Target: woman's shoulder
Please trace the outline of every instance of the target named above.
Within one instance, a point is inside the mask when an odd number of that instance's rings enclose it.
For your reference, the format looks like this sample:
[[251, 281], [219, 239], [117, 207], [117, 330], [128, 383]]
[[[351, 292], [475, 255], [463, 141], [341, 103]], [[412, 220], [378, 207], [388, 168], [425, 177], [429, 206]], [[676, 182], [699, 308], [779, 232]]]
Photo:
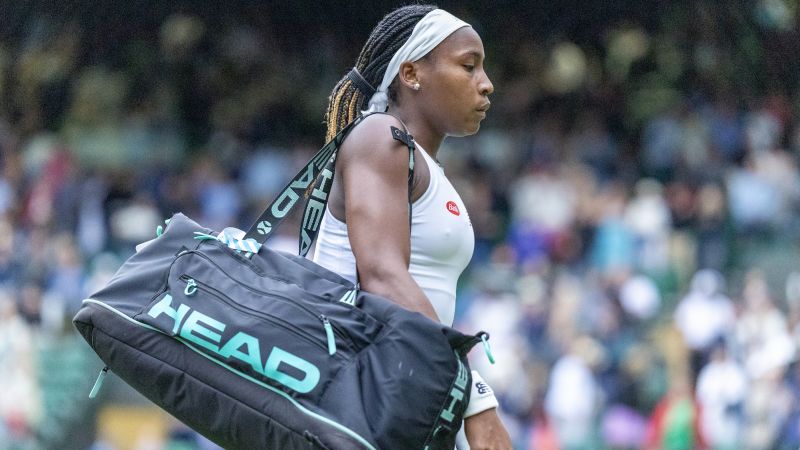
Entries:
[[342, 147], [343, 153], [353, 156], [358, 154], [367, 153], [371, 156], [376, 157], [382, 157], [391, 155], [397, 152], [397, 147], [407, 147], [403, 142], [394, 138], [392, 132], [392, 127], [405, 131], [405, 126], [400, 119], [393, 115], [381, 113], [375, 113], [364, 117], [350, 132], [343, 142]]
[[[353, 129], [342, 144], [340, 151], [340, 158], [336, 166], [344, 168], [345, 173], [351, 170], [365, 170], [376, 174], [385, 179], [392, 179], [396, 181], [402, 181], [407, 179], [409, 171], [409, 155], [408, 146], [402, 141], [394, 137], [392, 127], [408, 133], [404, 123], [397, 117], [389, 114], [377, 113], [365, 117]], [[430, 176], [429, 170], [419, 147], [414, 149], [416, 163], [413, 170], [412, 200], [418, 199], [427, 189]]]
[[360, 123], [356, 125], [356, 129], [371, 129], [381, 127], [396, 127], [401, 129], [405, 129], [405, 125], [396, 115], [389, 113], [370, 113], [361, 119]]

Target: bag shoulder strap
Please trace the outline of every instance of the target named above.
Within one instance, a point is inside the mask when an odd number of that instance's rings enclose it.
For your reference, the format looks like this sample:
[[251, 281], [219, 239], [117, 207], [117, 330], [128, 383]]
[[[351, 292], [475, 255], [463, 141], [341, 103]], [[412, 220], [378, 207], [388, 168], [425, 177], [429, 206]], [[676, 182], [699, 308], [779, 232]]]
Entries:
[[[262, 244], [271, 236], [273, 231], [286, 217], [296, 205], [299, 199], [306, 196], [310, 188], [330, 159], [335, 160], [337, 150], [348, 133], [360, 120], [356, 120], [346, 126], [332, 139], [323, 146], [310, 160], [289, 182], [280, 193], [260, 215], [246, 232], [243, 239], [252, 239]], [[332, 179], [332, 174], [326, 177]]]
[[[310, 196], [306, 194], [307, 200], [301, 224], [298, 254], [303, 257], [307, 255], [318, 234], [320, 224], [327, 204], [328, 194], [332, 185], [332, 181], [335, 171], [336, 152], [326, 165], [316, 182]], [[373, 114], [386, 114], [396, 118], [402, 125], [405, 130], [400, 130], [394, 126], [390, 126], [390, 131], [393, 138], [405, 144], [409, 151], [408, 200], [409, 230], [411, 225], [411, 192], [413, 185], [414, 155], [415, 144], [412, 136], [407, 133], [407, 128], [400, 118], [392, 114], [383, 112], [377, 112], [361, 116], [354, 121], [350, 131], [355, 128], [356, 123]], [[328, 173], [330, 177], [330, 181], [326, 178]]]
[[[343, 128], [336, 136], [323, 146], [293, 178], [273, 201], [260, 215], [246, 232], [243, 239], [253, 239], [262, 245], [297, 204], [301, 197], [307, 200], [301, 224], [299, 250], [300, 256], [306, 256], [316, 238], [327, 203], [332, 184], [338, 150], [350, 131], [367, 116], [361, 116]], [[405, 144], [409, 150], [408, 200], [409, 225], [411, 221], [411, 189], [413, 185], [414, 155], [414, 144], [413, 137], [405, 131], [392, 126], [390, 130], [393, 138]]]

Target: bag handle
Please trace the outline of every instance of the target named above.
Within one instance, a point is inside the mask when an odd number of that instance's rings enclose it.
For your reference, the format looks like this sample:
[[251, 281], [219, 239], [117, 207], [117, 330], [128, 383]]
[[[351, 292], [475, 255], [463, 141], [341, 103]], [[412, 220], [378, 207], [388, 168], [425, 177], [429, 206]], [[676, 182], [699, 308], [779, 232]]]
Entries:
[[[332, 184], [338, 150], [348, 133], [362, 120], [368, 116], [361, 116], [343, 128], [336, 136], [323, 146], [293, 178], [275, 199], [259, 216], [244, 235], [243, 239], [253, 239], [262, 245], [297, 204], [301, 197], [306, 199], [306, 206], [301, 223], [299, 250], [300, 256], [306, 256], [317, 236]], [[411, 193], [413, 185], [414, 157], [414, 138], [405, 131], [390, 126], [392, 137], [406, 145], [409, 150], [408, 203], [409, 226], [411, 223]]]

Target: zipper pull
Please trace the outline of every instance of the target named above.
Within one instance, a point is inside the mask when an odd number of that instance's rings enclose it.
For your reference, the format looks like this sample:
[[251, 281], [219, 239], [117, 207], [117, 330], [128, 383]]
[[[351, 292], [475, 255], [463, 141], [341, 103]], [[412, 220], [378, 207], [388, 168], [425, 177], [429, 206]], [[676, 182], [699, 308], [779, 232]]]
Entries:
[[187, 296], [191, 296], [195, 294], [197, 290], [197, 286], [196, 282], [193, 278], [189, 278], [186, 280], [187, 284], [183, 293]]
[[156, 231], [156, 236], [159, 237], [162, 235], [165, 229], [165, 226], [168, 225], [171, 219], [167, 219], [164, 221], [165, 225], [164, 226], [160, 225], [157, 226]]
[[484, 351], [488, 359], [491, 364], [495, 364], [495, 360], [491, 351], [491, 348], [488, 342], [488, 337], [489, 337], [488, 333], [482, 332], [480, 337], [483, 344]]
[[334, 355], [336, 352], [336, 346], [333, 328], [331, 324], [326, 316], [322, 314], [319, 316], [323, 323], [324, 328], [326, 333], [327, 340], [328, 350], [329, 355]]
[[100, 372], [89, 394], [89, 399], [93, 399], [96, 397], [100, 390], [106, 377], [109, 370], [109, 366], [105, 366]]

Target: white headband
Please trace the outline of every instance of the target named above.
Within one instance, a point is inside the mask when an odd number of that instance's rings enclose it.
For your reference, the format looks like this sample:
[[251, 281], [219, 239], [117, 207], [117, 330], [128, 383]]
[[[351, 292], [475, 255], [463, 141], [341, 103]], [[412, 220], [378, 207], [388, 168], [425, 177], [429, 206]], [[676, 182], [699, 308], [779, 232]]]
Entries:
[[387, 67], [381, 83], [371, 98], [367, 110], [363, 111], [364, 114], [374, 112], [385, 112], [388, 105], [388, 97], [387, 93], [388, 87], [398, 73], [401, 63], [408, 61], [417, 61], [427, 54], [446, 38], [458, 29], [471, 26], [446, 11], [439, 9], [435, 9], [427, 14], [417, 23], [408, 39], [403, 45], [393, 56]]

